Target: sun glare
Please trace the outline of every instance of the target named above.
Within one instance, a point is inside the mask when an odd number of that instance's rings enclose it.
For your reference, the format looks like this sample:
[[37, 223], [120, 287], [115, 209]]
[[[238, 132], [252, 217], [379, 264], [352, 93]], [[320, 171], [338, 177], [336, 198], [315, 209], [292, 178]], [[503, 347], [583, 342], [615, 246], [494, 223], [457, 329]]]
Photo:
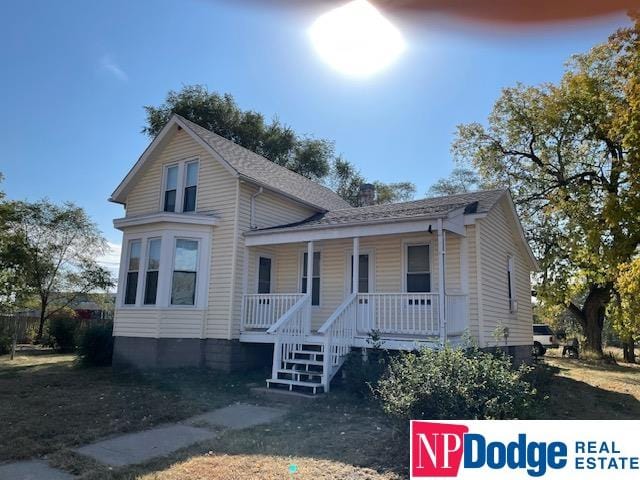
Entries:
[[375, 8], [365, 0], [356, 0], [321, 15], [313, 24], [308, 31], [313, 44], [320, 57], [332, 67], [341, 72], [350, 76], [365, 77], [382, 70], [394, 61], [405, 50], [405, 43], [400, 31]]

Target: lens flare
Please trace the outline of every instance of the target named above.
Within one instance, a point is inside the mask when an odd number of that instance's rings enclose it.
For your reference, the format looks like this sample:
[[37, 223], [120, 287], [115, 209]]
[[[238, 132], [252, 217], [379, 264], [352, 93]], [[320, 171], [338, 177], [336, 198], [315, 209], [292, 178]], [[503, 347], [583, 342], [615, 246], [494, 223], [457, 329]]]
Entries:
[[330, 11], [320, 16], [309, 29], [309, 36], [319, 56], [332, 67], [346, 75], [358, 77], [367, 77], [389, 66], [406, 48], [405, 42], [399, 30], [374, 7], [365, 0], [356, 0]]

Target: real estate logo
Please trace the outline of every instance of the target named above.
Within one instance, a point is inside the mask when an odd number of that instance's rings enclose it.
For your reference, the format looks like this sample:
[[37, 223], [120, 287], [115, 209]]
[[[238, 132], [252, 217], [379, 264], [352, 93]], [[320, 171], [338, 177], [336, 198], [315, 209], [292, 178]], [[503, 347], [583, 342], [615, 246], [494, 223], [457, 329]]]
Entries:
[[601, 479], [605, 474], [609, 480], [640, 478], [640, 446], [632, 434], [640, 429], [640, 421], [454, 421], [448, 422], [410, 421], [410, 475], [412, 480], [440, 478], [510, 480], [540, 478], [557, 480], [577, 477], [582, 480]]
[[411, 472], [412, 478], [418, 478], [457, 477], [463, 453], [463, 435], [469, 431], [467, 426], [419, 421], [411, 421]]

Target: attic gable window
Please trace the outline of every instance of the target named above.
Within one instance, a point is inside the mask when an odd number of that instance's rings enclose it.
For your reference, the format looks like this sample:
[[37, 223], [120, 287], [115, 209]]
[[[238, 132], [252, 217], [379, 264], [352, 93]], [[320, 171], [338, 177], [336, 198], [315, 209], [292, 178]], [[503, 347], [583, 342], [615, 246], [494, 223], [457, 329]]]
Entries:
[[198, 172], [198, 162], [191, 162], [186, 164], [186, 169], [183, 208], [183, 212], [190, 212], [195, 211], [196, 203]]
[[199, 164], [198, 160], [185, 160], [165, 167], [163, 191], [163, 205], [162, 207], [165, 212], [195, 212], [197, 203], [197, 189], [199, 169]]
[[176, 202], [177, 189], [178, 177], [178, 173], [179, 167], [176, 165], [174, 166], [167, 167], [166, 172], [165, 178], [164, 201], [164, 212], [175, 212]]

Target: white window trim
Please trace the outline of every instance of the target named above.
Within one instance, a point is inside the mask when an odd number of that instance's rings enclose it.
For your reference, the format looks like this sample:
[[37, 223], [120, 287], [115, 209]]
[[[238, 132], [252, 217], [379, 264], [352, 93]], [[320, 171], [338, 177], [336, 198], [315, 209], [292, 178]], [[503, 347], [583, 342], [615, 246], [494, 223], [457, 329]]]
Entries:
[[[199, 302], [199, 286], [201, 281], [200, 276], [201, 251], [202, 245], [200, 237], [193, 237], [186, 235], [178, 235], [173, 237], [172, 252], [172, 260], [169, 278], [169, 290], [168, 307], [172, 309], [178, 308], [185, 309], [197, 309]], [[175, 261], [177, 245], [177, 240], [185, 240], [197, 242], [196, 272], [196, 282], [194, 296], [194, 301], [193, 305], [175, 305], [171, 303], [171, 299], [173, 283], [173, 275], [175, 271]]]
[[[162, 254], [163, 240], [161, 236], [150, 236], [146, 238], [146, 252], [144, 260], [143, 285], [143, 289], [141, 293], [141, 304], [144, 306], [152, 306], [157, 305], [158, 301], [160, 274], [162, 267]], [[145, 304], [144, 300], [146, 295], [147, 277], [147, 273], [150, 271], [158, 271], [158, 283], [156, 287], [156, 298], [155, 303], [151, 304]], [[159, 260], [160, 264], [158, 270], [149, 270], [148, 266], [149, 256], [149, 246], [152, 240], [160, 240], [160, 258]]]
[[[360, 255], [369, 255], [369, 293], [376, 293], [375, 285], [376, 281], [375, 258], [375, 248], [362, 248], [358, 251]], [[351, 294], [351, 286], [352, 274], [350, 261], [353, 254], [353, 249], [352, 248], [345, 250], [345, 258], [344, 289], [345, 297]]]
[[184, 191], [186, 187], [186, 166], [191, 163], [198, 163], [198, 172], [196, 184], [198, 188], [200, 184], [200, 159], [197, 157], [188, 157], [180, 160], [167, 163], [163, 165], [163, 171], [161, 187], [161, 194], [159, 204], [160, 206], [159, 211], [164, 212], [165, 207], [164, 202], [166, 187], [167, 173], [169, 168], [177, 166], [178, 168], [178, 172], [176, 186], [176, 207], [174, 212], [165, 212], [168, 213], [178, 213], [193, 214], [198, 211], [198, 205], [199, 189], [196, 190], [196, 204], [193, 212], [183, 212]]
[[193, 163], [197, 164], [197, 168], [196, 185], [195, 183], [196, 191], [196, 196], [194, 210], [189, 212], [183, 212], [184, 206], [184, 199], [182, 199], [181, 208], [181, 212], [184, 213], [195, 214], [198, 210], [199, 187], [200, 181], [200, 163], [199, 158], [195, 158], [190, 160], [184, 160], [183, 171], [182, 194], [184, 198], [184, 193], [184, 192], [187, 187], [186, 183], [187, 177], [187, 171], [188, 165], [193, 164]]
[[507, 272], [509, 276], [510, 284], [507, 280], [508, 294], [508, 306], [510, 314], [514, 315], [518, 312], [517, 289], [516, 266], [515, 257], [511, 254], [507, 254]]
[[[314, 246], [314, 256], [316, 252], [320, 253], [319, 277], [320, 281], [319, 296], [319, 305], [311, 305], [311, 309], [318, 309], [322, 308], [323, 304], [324, 291], [323, 270], [324, 255], [323, 253], [324, 247], [318, 247], [320, 248]], [[302, 280], [304, 269], [303, 265], [304, 261], [304, 255], [308, 253], [307, 249], [300, 249], [298, 256], [298, 292], [302, 292]], [[311, 295], [311, 291], [307, 292]], [[314, 273], [315, 276], [315, 270]]]
[[[138, 305], [140, 296], [140, 288], [142, 267], [142, 263], [144, 259], [144, 242], [138, 238], [131, 238], [125, 244], [126, 246], [124, 268], [124, 273], [122, 283], [123, 286], [122, 291], [122, 305], [126, 307], [134, 307]], [[133, 304], [125, 304], [126, 291], [128, 278], [128, 274], [131, 270], [129, 268], [131, 257], [131, 246], [136, 242], [140, 242], [140, 258], [137, 272], [138, 276], [136, 284], [136, 295]]]
[[430, 285], [430, 291], [424, 293], [438, 293], [437, 287], [434, 291], [434, 283], [433, 260], [434, 256], [433, 245], [433, 241], [430, 239], [420, 240], [422, 239], [413, 239], [409, 240], [402, 240], [402, 247], [401, 264], [402, 270], [402, 292], [407, 293], [408, 256], [408, 247], [413, 246], [423, 246], [427, 245], [429, 248], [429, 265]]
[[275, 276], [276, 268], [276, 263], [275, 256], [270, 253], [262, 252], [258, 251], [255, 255], [255, 272], [254, 291], [257, 295], [259, 284], [259, 271], [260, 265], [259, 261], [260, 257], [270, 258], [271, 262], [271, 268], [270, 293], [274, 293], [277, 291], [276, 286], [276, 274]]
[[[163, 309], [180, 310], [205, 310], [208, 305], [208, 288], [210, 280], [210, 260], [212, 241], [211, 227], [176, 229], [155, 229], [142, 230], [138, 227], [129, 232], [125, 232], [123, 239], [123, 245], [129, 245], [130, 241], [141, 240], [141, 262], [144, 262], [138, 276], [138, 287], [135, 304], [124, 305], [125, 286], [127, 269], [120, 268], [116, 302], [118, 309], [129, 310], [159, 310]], [[196, 283], [196, 297], [194, 305], [171, 305], [171, 287], [175, 256], [175, 243], [177, 238], [191, 239], [198, 241], [198, 253]], [[154, 238], [161, 238], [161, 246], [160, 268], [158, 276], [158, 286], [155, 305], [144, 305], [143, 282], [142, 278], [146, 278], [147, 250], [148, 240]], [[121, 253], [121, 266], [128, 266], [128, 250], [123, 249]]]

